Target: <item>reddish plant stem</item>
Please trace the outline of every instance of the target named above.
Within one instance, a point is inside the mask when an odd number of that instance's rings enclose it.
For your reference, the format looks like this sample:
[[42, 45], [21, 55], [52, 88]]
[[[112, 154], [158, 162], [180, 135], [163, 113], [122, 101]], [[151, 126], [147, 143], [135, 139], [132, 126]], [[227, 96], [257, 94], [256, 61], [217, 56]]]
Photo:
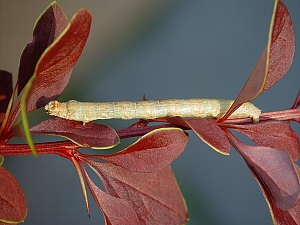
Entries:
[[[120, 138], [121, 139], [132, 137], [142, 136], [156, 129], [163, 128], [177, 127], [186, 130], [190, 130], [190, 128], [168, 123], [166, 118], [158, 118], [160, 119], [146, 120], [141, 120], [131, 126], [117, 131]], [[81, 147], [70, 141], [60, 141], [56, 142], [36, 143], [35, 146], [38, 154], [56, 154], [66, 158], [70, 158], [79, 151], [76, 149]], [[262, 113], [260, 117], [260, 121], [272, 121], [276, 120], [287, 121], [295, 121], [300, 122], [300, 108], [292, 109], [273, 112]], [[27, 144], [5, 144], [0, 147], [0, 155], [6, 156], [10, 156], [31, 155], [32, 151]], [[249, 118], [244, 119], [229, 119], [218, 125], [228, 125], [228, 126], [236, 124], [251, 124], [254, 122]], [[146, 126], [151, 122], [162, 122], [166, 124], [155, 125], [153, 126]]]
[[[261, 113], [259, 120], [262, 121], [267, 121], [271, 120], [272, 121], [276, 120], [287, 121], [293, 121], [300, 122], [300, 108], [295, 108], [297, 109], [291, 109], [278, 111], [272, 112]], [[252, 119], [248, 118], [246, 119], [228, 119], [222, 123], [226, 124], [228, 123], [233, 124], [239, 124], [252, 123]]]
[[[157, 118], [159, 119], [141, 120], [129, 127], [123, 129], [117, 130], [117, 134], [119, 135], [120, 139], [132, 137], [141, 136], [155, 129], [164, 128], [175, 127], [180, 128], [186, 130], [190, 130], [190, 127], [183, 127], [176, 124], [169, 124], [166, 118]], [[262, 113], [260, 116], [260, 122], [265, 121], [272, 121], [276, 120], [287, 121], [295, 121], [300, 122], [300, 108], [295, 109], [283, 110], [280, 111]], [[219, 125], [223, 125], [227, 126], [241, 124], [253, 124], [252, 118], [245, 118], [241, 119], [235, 118], [237, 119], [228, 119]], [[146, 126], [152, 122], [157, 122], [166, 123], [160, 125], [150, 126]]]
[[[39, 154], [56, 154], [66, 158], [71, 158], [78, 147], [79, 146], [69, 141], [58, 141], [60, 142], [56, 142], [36, 143], [35, 146], [38, 153]], [[32, 151], [31, 150], [27, 144], [6, 144], [2, 146], [0, 146], [0, 155], [7, 156], [15, 156], [28, 155], [32, 155]]]

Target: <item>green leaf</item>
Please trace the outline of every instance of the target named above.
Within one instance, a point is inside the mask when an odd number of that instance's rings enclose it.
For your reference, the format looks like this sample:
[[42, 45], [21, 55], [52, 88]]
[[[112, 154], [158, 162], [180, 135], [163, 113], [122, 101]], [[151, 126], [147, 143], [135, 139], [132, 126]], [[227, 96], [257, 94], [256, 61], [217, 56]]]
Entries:
[[35, 148], [34, 144], [29, 128], [29, 124], [27, 114], [27, 98], [28, 94], [31, 89], [32, 83], [34, 82], [35, 78], [33, 75], [25, 87], [25, 89], [21, 99], [21, 114], [23, 129], [25, 136], [27, 142], [34, 156], [38, 156], [38, 154]]

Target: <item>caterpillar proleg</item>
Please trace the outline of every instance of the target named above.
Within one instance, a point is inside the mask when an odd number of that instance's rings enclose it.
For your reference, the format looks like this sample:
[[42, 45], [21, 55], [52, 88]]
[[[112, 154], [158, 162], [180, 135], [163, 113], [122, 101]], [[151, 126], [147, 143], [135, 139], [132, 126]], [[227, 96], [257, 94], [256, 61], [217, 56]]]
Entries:
[[[175, 116], [204, 118], [208, 117], [215, 118], [219, 118], [226, 113], [226, 112], [232, 104], [234, 100], [216, 99], [187, 99], [185, 100], [172, 99], [168, 100], [156, 100], [158, 101], [151, 100], [132, 102], [127, 101], [119, 102], [105, 102], [101, 103], [87, 102], [80, 102], [73, 100], [71, 100], [65, 103], [61, 103], [57, 101], [50, 101], [45, 107], [45, 111], [50, 115], [56, 116], [70, 120], [81, 121], [84, 123], [99, 119], [122, 119], [127, 120], [137, 118], [146, 119], [150, 119]], [[258, 122], [261, 110], [254, 106], [253, 104], [246, 102], [237, 109], [229, 118], [252, 118], [254, 123]]]

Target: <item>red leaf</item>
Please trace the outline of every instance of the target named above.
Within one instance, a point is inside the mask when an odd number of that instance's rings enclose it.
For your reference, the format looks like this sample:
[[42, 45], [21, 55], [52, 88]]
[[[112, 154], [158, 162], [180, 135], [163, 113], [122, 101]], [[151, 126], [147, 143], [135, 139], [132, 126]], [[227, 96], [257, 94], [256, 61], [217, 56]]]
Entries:
[[290, 124], [286, 122], [276, 121], [269, 121], [265, 122], [261, 122], [256, 124], [238, 125], [233, 126], [238, 128], [235, 130], [247, 136], [252, 140], [259, 145], [284, 150], [290, 154], [292, 159], [294, 162], [300, 159], [300, 148], [298, 136], [296, 132], [291, 129]]
[[27, 44], [22, 53], [20, 60], [18, 80], [17, 82], [18, 86], [18, 94], [20, 93], [34, 73], [35, 68], [37, 63], [41, 56], [48, 46], [52, 44], [55, 39], [59, 36], [66, 27], [68, 25], [68, 21], [62, 10], [56, 2], [53, 2], [40, 16], [36, 23], [33, 33], [33, 40], [31, 43]]
[[4, 167], [0, 166], [0, 221], [5, 221], [9, 223], [16, 223], [23, 222], [27, 214], [27, 210], [28, 210], [26, 201], [25, 196], [20, 186], [17, 181]]
[[187, 211], [186, 206], [170, 166], [168, 166], [161, 170], [153, 173], [143, 173], [131, 172], [121, 167], [116, 166], [110, 163], [102, 163], [89, 160], [85, 160], [91, 168], [93, 168], [102, 181], [108, 193], [127, 202], [135, 211], [139, 219], [140, 224], [184, 224], [187, 220]]
[[123, 150], [114, 154], [101, 156], [92, 157], [102, 159], [124, 168], [131, 171], [142, 172], [153, 172], [161, 169], [168, 165], [178, 157], [183, 151], [188, 141], [188, 137], [186, 133], [182, 130], [178, 128], [165, 128], [161, 129], [155, 130], [142, 137], [136, 142], [130, 146]]
[[269, 34], [268, 43], [261, 55], [253, 71], [235, 101], [227, 112], [219, 121], [222, 122], [228, 118], [241, 104], [248, 102], [256, 98], [261, 93], [267, 90], [285, 75], [292, 63], [294, 55], [295, 47], [294, 33], [290, 16], [285, 5], [280, 1], [275, 2], [274, 10], [271, 22]]
[[295, 47], [295, 42], [294, 31], [291, 18], [288, 11], [286, 7], [282, 1], [278, 1], [277, 7], [275, 10], [274, 23], [273, 28], [271, 22], [270, 32], [271, 34], [269, 42], [271, 41], [270, 46], [268, 73], [265, 85], [264, 84], [263, 91], [267, 90], [271, 87], [286, 74], [290, 67], [292, 63], [294, 57]]
[[229, 137], [230, 141], [233, 146], [242, 156], [247, 164], [255, 175], [256, 179], [258, 180], [265, 190], [265, 191], [276, 205], [279, 208], [285, 210], [291, 209], [296, 203], [300, 193], [300, 189], [299, 178], [295, 168], [295, 164], [293, 163], [289, 154], [284, 151], [262, 146], [253, 146], [247, 145], [241, 142], [235, 137], [227, 130], [226, 130]]
[[222, 129], [214, 122], [216, 120], [206, 119], [186, 119], [179, 117], [173, 117], [167, 119], [170, 123], [179, 125], [185, 127], [191, 128], [200, 138], [203, 141], [207, 144], [212, 148], [218, 152], [225, 155], [229, 155], [230, 151], [230, 144], [227, 137]]
[[[296, 205], [291, 209], [287, 210], [283, 210], [277, 207], [269, 196], [266, 192], [264, 188], [262, 188], [262, 186], [259, 182], [260, 186], [260, 187], [268, 203], [274, 224], [287, 225], [296, 225], [300, 224], [300, 213], [299, 215], [300, 207], [300, 202], [298, 201]], [[300, 169], [296, 164], [295, 166], [298, 176], [300, 176]]]
[[91, 15], [86, 9], [80, 9], [74, 16], [65, 30], [57, 39], [53, 44], [48, 47], [39, 60], [36, 67], [35, 72], [36, 79], [34, 84], [31, 88], [31, 92], [27, 99], [29, 99], [27, 109], [28, 112], [45, 105], [50, 101], [58, 97], [63, 91], [67, 85], [71, 76], [72, 70], [75, 64], [79, 58], [86, 42], [89, 34], [91, 23]]
[[86, 173], [85, 172], [85, 176], [87, 184], [89, 188], [96, 203], [103, 213], [104, 215], [105, 221], [107, 225], [111, 224], [130, 225], [135, 224], [139, 224], [139, 221], [137, 215], [133, 209], [128, 203], [121, 199], [116, 197], [114, 197], [104, 192], [95, 185]]
[[10, 99], [12, 96], [13, 91], [12, 84], [12, 74], [8, 72], [1, 70], [0, 71], [0, 111], [0, 126], [3, 121], [4, 116], [6, 112]]
[[119, 139], [115, 131], [111, 128], [105, 125], [97, 124], [91, 122], [84, 125], [80, 122], [67, 120], [55, 117], [44, 121], [37, 125], [31, 128], [30, 131], [34, 134], [55, 135], [65, 137], [82, 147], [89, 147], [95, 149], [103, 149], [110, 148], [114, 146], [119, 143]]

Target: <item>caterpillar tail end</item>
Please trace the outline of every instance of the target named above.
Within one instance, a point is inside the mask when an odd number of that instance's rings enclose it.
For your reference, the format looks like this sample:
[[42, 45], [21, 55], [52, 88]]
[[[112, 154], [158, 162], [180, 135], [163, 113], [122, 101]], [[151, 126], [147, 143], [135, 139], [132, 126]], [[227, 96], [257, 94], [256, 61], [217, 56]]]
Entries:
[[256, 113], [254, 115], [253, 114], [251, 118], [252, 118], [253, 123], [258, 123], [259, 121], [260, 116], [261, 112], [262, 111], [258, 109]]
[[259, 117], [252, 117], [253, 124], [254, 123], [258, 123], [259, 121]]

